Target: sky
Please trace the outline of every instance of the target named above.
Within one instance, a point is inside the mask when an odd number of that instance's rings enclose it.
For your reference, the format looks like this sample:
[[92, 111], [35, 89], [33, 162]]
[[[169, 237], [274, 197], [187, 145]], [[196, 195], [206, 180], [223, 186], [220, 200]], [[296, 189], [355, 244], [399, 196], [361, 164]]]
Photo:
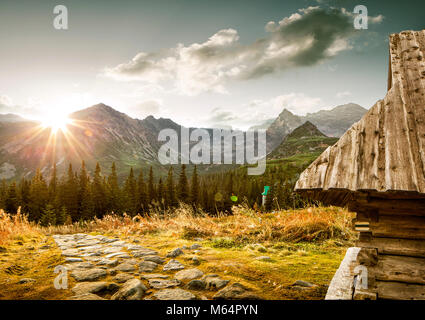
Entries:
[[[368, 109], [386, 94], [388, 63], [388, 35], [406, 30], [420, 30], [425, 28], [424, 1], [396, 1], [300, 0], [296, 1], [240, 0], [214, 1], [197, 0], [151, 1], [43, 0], [0, 0], [0, 113], [15, 113], [29, 118], [40, 119], [52, 114], [67, 114], [101, 102], [140, 120], [149, 115], [171, 119], [182, 125], [197, 127], [228, 127], [244, 129], [276, 117], [285, 108], [300, 115], [352, 102]], [[57, 15], [53, 11], [57, 4], [65, 5], [68, 12], [68, 30], [55, 30], [53, 22]], [[353, 19], [357, 16], [353, 11], [356, 5], [366, 5], [368, 12], [368, 29], [354, 29]]]

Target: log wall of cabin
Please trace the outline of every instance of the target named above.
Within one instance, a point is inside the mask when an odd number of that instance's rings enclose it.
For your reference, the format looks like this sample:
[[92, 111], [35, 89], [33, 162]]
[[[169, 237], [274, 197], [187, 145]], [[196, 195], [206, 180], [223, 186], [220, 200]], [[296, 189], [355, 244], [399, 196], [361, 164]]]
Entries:
[[374, 198], [367, 195], [363, 195], [350, 202], [348, 206], [349, 210], [356, 212], [357, 216], [354, 222], [355, 227], [360, 233], [359, 239], [356, 245], [362, 248], [359, 253], [357, 259], [358, 264], [366, 267], [368, 275], [368, 289], [358, 288], [354, 290], [353, 299], [425, 299], [425, 199], [399, 199], [395, 200]]

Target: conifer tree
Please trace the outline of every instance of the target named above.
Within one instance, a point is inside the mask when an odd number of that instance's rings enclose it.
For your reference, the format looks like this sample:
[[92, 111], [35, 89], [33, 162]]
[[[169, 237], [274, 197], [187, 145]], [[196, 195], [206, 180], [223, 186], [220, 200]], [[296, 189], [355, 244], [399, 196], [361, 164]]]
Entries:
[[178, 196], [179, 200], [185, 203], [187, 203], [189, 199], [189, 190], [188, 181], [186, 175], [186, 165], [184, 164], [182, 164], [181, 169], [180, 176], [179, 174], [178, 189]]
[[162, 180], [162, 178], [160, 178], [158, 184], [158, 193], [157, 191], [158, 197], [158, 201], [160, 205], [160, 206], [162, 209], [165, 203], [165, 197], [164, 188]]
[[47, 204], [48, 200], [48, 189], [45, 181], [39, 169], [37, 169], [35, 175], [32, 180], [30, 189], [30, 193], [29, 197], [30, 199], [29, 210], [30, 208], [29, 219], [37, 221], [40, 219], [43, 212]]
[[17, 213], [18, 205], [18, 196], [15, 182], [12, 182], [9, 186], [7, 193], [7, 196], [5, 202], [5, 209], [7, 213], [13, 214]]
[[147, 210], [148, 206], [146, 186], [145, 181], [144, 183], [143, 171], [141, 168], [140, 170], [137, 182], [138, 188], [137, 187], [138, 195], [138, 199], [137, 204], [139, 213], [145, 212]]
[[70, 215], [73, 221], [79, 221], [78, 206], [78, 184], [75, 175], [73, 171], [72, 164], [69, 164], [67, 176], [67, 179], [63, 188], [62, 196], [63, 200], [62, 202], [65, 206], [69, 215]]
[[151, 202], [156, 200], [156, 197], [154, 183], [153, 170], [151, 165], [149, 173], [148, 188], [148, 200], [150, 204]]
[[131, 215], [132, 216], [136, 215], [137, 213], [137, 196], [136, 181], [134, 177], [134, 172], [132, 167], [131, 166], [129, 175], [125, 183], [124, 191], [125, 203], [125, 209], [126, 213]]
[[199, 182], [196, 164], [192, 175], [191, 185], [190, 192], [191, 190], [190, 200], [192, 204], [196, 206], [199, 202]]
[[0, 189], [0, 204], [1, 208], [5, 209], [5, 204], [7, 196], [8, 188], [7, 184], [5, 179], [4, 178], [1, 180]]
[[43, 212], [40, 219], [40, 224], [43, 226], [55, 225], [56, 223], [56, 218], [53, 206], [51, 204], [47, 204], [46, 207]]
[[30, 193], [30, 184], [26, 179], [22, 178], [19, 187], [20, 201], [19, 205], [21, 206], [21, 212], [28, 214], [29, 213]]
[[122, 211], [122, 200], [121, 191], [118, 183], [118, 179], [116, 171], [116, 167], [115, 162], [113, 162], [111, 168], [111, 172], [107, 180], [107, 188], [109, 196], [108, 197], [108, 202], [110, 210], [111, 211], [115, 213], [121, 213]]
[[49, 202], [53, 203], [55, 199], [57, 194], [57, 184], [58, 186], [57, 172], [56, 163], [54, 163], [53, 168], [50, 179], [48, 188], [49, 196]]
[[101, 176], [101, 169], [99, 164], [97, 161], [95, 171], [92, 184], [92, 194], [94, 210], [95, 215], [99, 218], [103, 217], [106, 213], [105, 193], [103, 185], [103, 180]]
[[177, 206], [177, 201], [175, 192], [175, 188], [173, 178], [173, 169], [174, 168], [170, 167], [168, 172], [166, 184], [166, 206], [169, 207], [173, 207]]

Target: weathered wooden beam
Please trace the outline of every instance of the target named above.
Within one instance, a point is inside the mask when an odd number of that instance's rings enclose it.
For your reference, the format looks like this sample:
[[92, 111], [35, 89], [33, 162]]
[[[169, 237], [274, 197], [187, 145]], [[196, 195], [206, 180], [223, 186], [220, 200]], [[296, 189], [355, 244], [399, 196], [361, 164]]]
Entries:
[[374, 237], [382, 237], [395, 238], [408, 239], [425, 240], [425, 217], [410, 216], [380, 215], [379, 218], [379, 222], [370, 221], [369, 227], [371, 232]]
[[425, 241], [421, 240], [404, 239], [388, 238], [380, 238], [372, 237], [371, 234], [366, 234], [361, 231], [359, 239], [356, 243], [356, 246], [360, 247], [371, 248], [376, 248], [380, 255], [396, 255], [403, 256], [420, 257], [425, 258]]
[[425, 286], [423, 285], [402, 283], [398, 282], [376, 281], [377, 291], [377, 295], [378, 299], [384, 299], [407, 300], [425, 300]]
[[369, 267], [369, 274], [373, 274], [376, 281], [394, 281], [415, 284], [420, 284], [425, 285], [425, 259], [423, 258], [406, 257], [402, 256], [380, 255], [378, 256], [376, 265]]

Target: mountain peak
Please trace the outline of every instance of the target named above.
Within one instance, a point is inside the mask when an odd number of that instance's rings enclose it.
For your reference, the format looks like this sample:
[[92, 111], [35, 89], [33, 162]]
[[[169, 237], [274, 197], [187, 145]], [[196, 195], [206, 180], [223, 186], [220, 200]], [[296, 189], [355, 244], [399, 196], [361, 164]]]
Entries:
[[291, 138], [302, 138], [315, 136], [319, 136], [326, 137], [326, 135], [321, 132], [314, 124], [309, 121], [306, 121], [300, 126], [293, 130], [287, 137], [288, 139]]

